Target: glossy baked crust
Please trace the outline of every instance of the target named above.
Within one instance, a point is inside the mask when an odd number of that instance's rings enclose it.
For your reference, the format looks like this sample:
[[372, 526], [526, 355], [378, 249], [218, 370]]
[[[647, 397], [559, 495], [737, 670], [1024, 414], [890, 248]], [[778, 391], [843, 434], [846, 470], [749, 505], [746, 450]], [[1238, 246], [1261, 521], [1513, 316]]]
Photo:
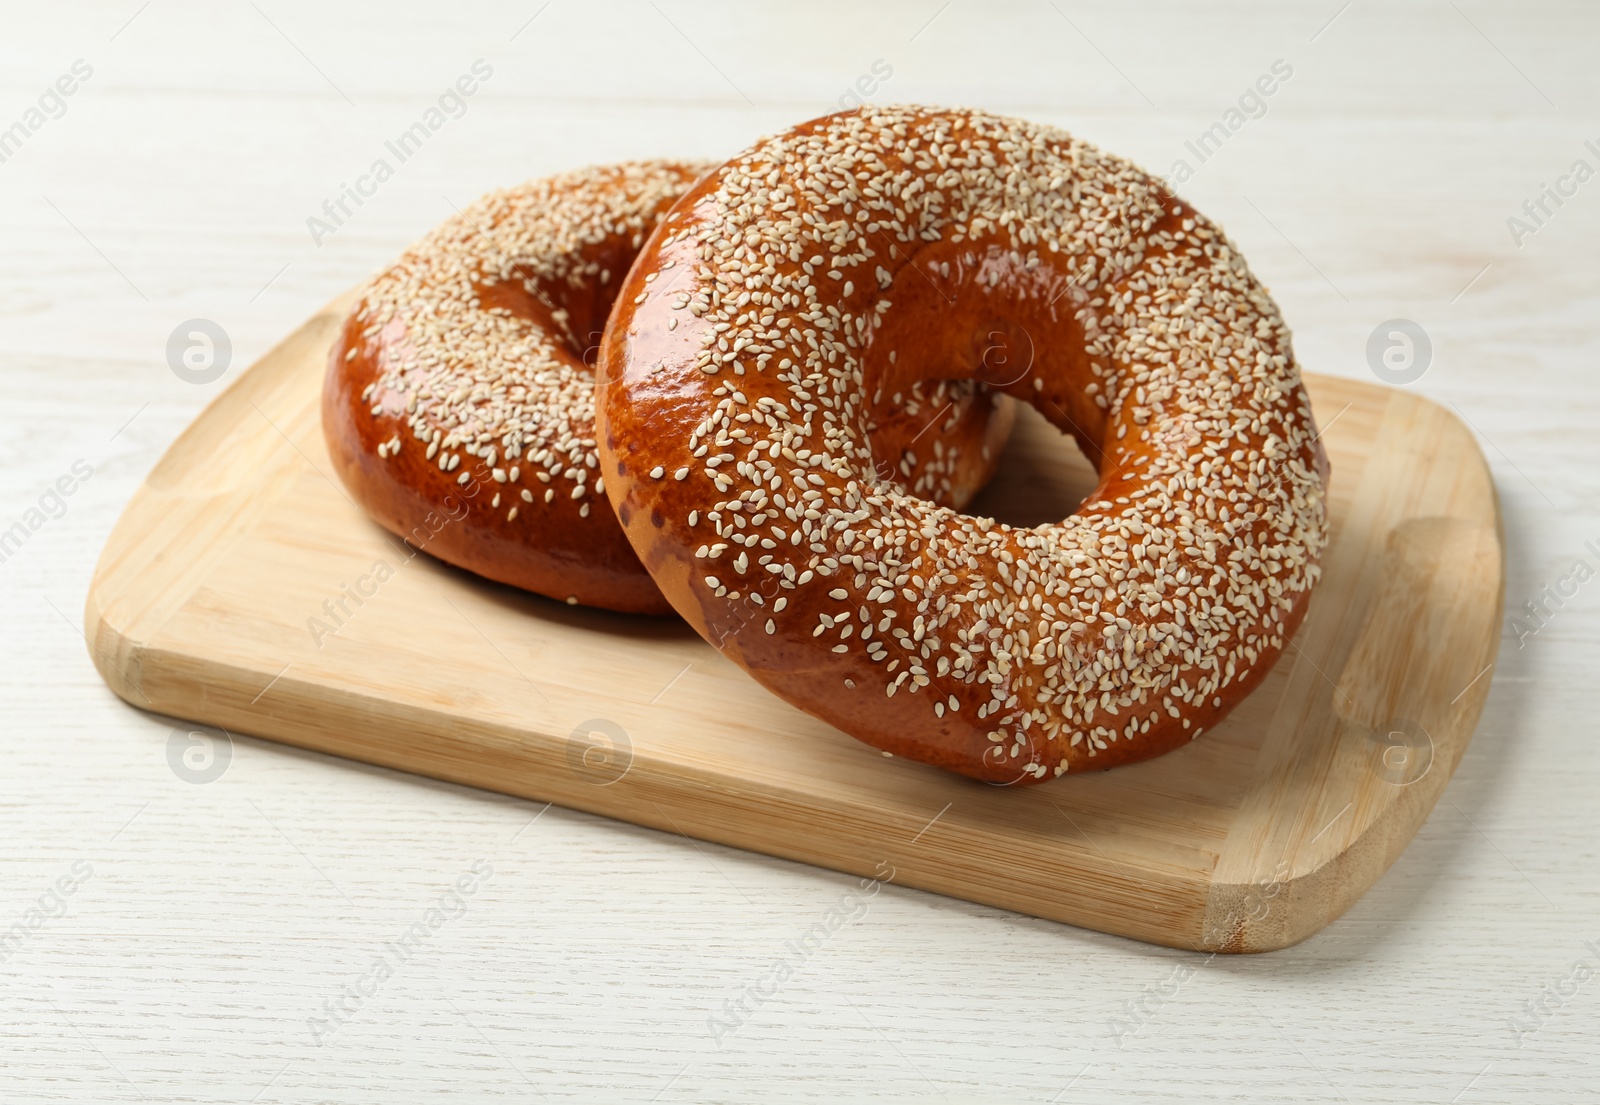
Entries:
[[[1270, 298], [1219, 231], [1147, 174], [1057, 130], [974, 112], [870, 107], [813, 121], [757, 144], [698, 183], [667, 214], [636, 262], [602, 343], [596, 419], [607, 489], [630, 540], [674, 607], [716, 646], [780, 696], [878, 748], [1002, 785], [1154, 757], [1207, 731], [1264, 677], [1302, 617], [1326, 539], [1326, 467], [1286, 328]], [[934, 379], [981, 379], [1036, 407], [1097, 463], [1101, 484], [1069, 519], [1028, 530], [970, 518], [875, 479], [862, 413], [879, 393]], [[671, 297], [651, 293], [654, 275], [689, 270]]]
[[592, 369], [589, 364], [622, 277], [659, 216], [707, 166], [652, 161], [581, 170], [490, 194], [446, 221], [377, 277], [347, 319], [331, 352], [323, 399], [323, 429], [336, 472], [374, 520], [430, 554], [494, 580], [564, 600], [634, 612], [664, 613], [670, 610], [613, 521], [593, 466]]
[[[616, 291], [646, 236], [662, 213], [708, 165], [644, 162], [584, 169], [490, 194], [445, 222], [376, 279], [346, 320], [331, 351], [323, 398], [323, 430], [337, 474], [376, 521], [432, 555], [485, 577], [566, 601], [630, 612], [668, 613], [671, 609], [622, 534], [604, 494], [593, 434], [593, 361]], [[869, 427], [886, 476], [940, 502], [966, 503], [991, 474], [1013, 418], [1009, 401], [969, 382], [909, 387], [877, 404]]]

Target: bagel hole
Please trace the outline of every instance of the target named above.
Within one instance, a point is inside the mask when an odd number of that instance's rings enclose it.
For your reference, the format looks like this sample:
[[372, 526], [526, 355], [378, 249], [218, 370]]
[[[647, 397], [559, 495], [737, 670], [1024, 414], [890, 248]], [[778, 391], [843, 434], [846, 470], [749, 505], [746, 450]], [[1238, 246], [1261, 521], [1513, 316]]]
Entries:
[[1059, 522], [1073, 513], [1098, 486], [1099, 475], [1070, 434], [1062, 433], [1031, 405], [1018, 402], [1016, 423], [992, 479], [968, 506], [965, 513], [1021, 528]]
[[523, 264], [513, 263], [508, 271], [492, 275], [494, 283], [481, 282], [475, 287], [484, 308], [507, 308], [513, 316], [533, 322], [559, 341], [557, 346], [592, 373], [596, 367], [605, 324], [624, 279], [638, 253], [640, 244], [623, 238], [592, 245], [583, 250], [578, 262], [578, 275], [564, 279], [541, 278]]

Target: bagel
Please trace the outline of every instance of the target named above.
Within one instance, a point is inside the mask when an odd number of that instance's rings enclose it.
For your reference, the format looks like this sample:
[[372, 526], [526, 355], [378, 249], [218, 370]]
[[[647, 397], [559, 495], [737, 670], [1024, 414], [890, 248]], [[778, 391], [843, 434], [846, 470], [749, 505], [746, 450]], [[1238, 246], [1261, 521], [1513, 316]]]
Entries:
[[[997, 784], [1029, 783], [1160, 755], [1208, 731], [1263, 678], [1303, 617], [1327, 537], [1326, 464], [1286, 327], [1271, 299], [1221, 232], [1147, 173], [1057, 129], [983, 113], [913, 107], [869, 108], [824, 117], [760, 142], [700, 180], [664, 217], [631, 270], [601, 342], [596, 427], [607, 492], [638, 555], [680, 615], [774, 693], [878, 749]], [[1100, 473], [1097, 489], [1064, 521], [1024, 529], [962, 514], [879, 478], [864, 429], [872, 402], [917, 382], [982, 379], [1032, 406], [1074, 439]], [[1012, 352], [1007, 379], [996, 379], [984, 352], [999, 343]], [[667, 295], [652, 286], [669, 267], [689, 271]]]
[[[486, 577], [561, 600], [629, 612], [668, 613], [671, 609], [631, 549], [606, 500], [593, 436], [593, 360], [608, 313], [630, 263], [661, 214], [709, 165], [645, 161], [575, 171], [489, 194], [444, 222], [372, 281], [346, 319], [331, 351], [323, 395], [323, 430], [335, 471], [358, 503], [382, 526], [445, 561]], [[939, 501], [963, 503], [988, 479], [1010, 425], [1010, 402], [968, 382], [908, 387], [900, 404], [880, 411], [873, 424], [887, 476]]]

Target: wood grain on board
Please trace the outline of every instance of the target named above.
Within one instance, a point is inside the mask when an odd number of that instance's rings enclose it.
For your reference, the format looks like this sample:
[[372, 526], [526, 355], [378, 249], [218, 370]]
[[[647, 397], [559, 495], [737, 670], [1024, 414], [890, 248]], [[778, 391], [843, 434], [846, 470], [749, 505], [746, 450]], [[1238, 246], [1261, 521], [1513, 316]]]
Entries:
[[[1331, 377], [1307, 377], [1333, 467], [1333, 541], [1307, 619], [1271, 676], [1220, 728], [1156, 761], [1019, 790], [993, 788], [882, 755], [771, 696], [678, 622], [575, 608], [486, 583], [413, 552], [368, 520], [332, 479], [317, 418], [320, 377], [345, 296], [289, 336], [205, 410], [150, 473], [109, 538], [87, 600], [87, 631], [97, 666], [114, 691], [137, 706], [250, 734], [867, 876], [891, 875], [895, 882], [1174, 947], [1247, 953], [1285, 947], [1317, 931], [1352, 904], [1401, 852], [1444, 789], [1482, 710], [1498, 640], [1503, 568], [1497, 501], [1485, 462], [1469, 432], [1445, 409], [1405, 392]], [[1021, 523], [1062, 516], [1093, 486], [1094, 472], [1067, 440], [1026, 411], [996, 482], [973, 510]]]

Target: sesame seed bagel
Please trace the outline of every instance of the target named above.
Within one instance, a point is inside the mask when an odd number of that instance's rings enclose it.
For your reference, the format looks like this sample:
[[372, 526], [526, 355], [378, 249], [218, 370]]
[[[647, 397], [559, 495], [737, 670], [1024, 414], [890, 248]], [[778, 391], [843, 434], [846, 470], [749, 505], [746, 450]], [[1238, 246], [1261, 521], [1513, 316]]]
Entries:
[[[709, 640], [779, 696], [879, 749], [1002, 785], [1150, 758], [1200, 736], [1262, 679], [1302, 618], [1326, 539], [1326, 466], [1286, 329], [1274, 304], [1222, 233], [1142, 171], [1056, 129], [970, 111], [893, 107], [827, 116], [761, 142], [702, 179], [665, 216], [631, 271], [601, 345], [596, 423], [608, 493], [633, 545], [673, 606]], [[919, 381], [979, 379], [1035, 406], [1097, 464], [1099, 486], [1062, 522], [1023, 529], [964, 514], [880, 478], [864, 428], [874, 399]], [[652, 290], [668, 266], [688, 271], [666, 295]]]
[[[634, 554], [605, 497], [594, 437], [594, 355], [622, 279], [659, 217], [709, 165], [645, 161], [571, 172], [489, 194], [444, 222], [374, 280], [346, 320], [332, 351], [323, 396], [323, 427], [335, 468], [357, 501], [382, 525], [439, 558], [489, 578], [570, 602], [631, 612], [668, 613], [672, 609]], [[895, 479], [940, 502], [963, 503], [988, 479], [1010, 426], [1010, 401], [968, 381], [908, 387], [900, 404], [883, 409], [873, 425]], [[916, 433], [943, 406], [942, 422], [917, 441]]]

